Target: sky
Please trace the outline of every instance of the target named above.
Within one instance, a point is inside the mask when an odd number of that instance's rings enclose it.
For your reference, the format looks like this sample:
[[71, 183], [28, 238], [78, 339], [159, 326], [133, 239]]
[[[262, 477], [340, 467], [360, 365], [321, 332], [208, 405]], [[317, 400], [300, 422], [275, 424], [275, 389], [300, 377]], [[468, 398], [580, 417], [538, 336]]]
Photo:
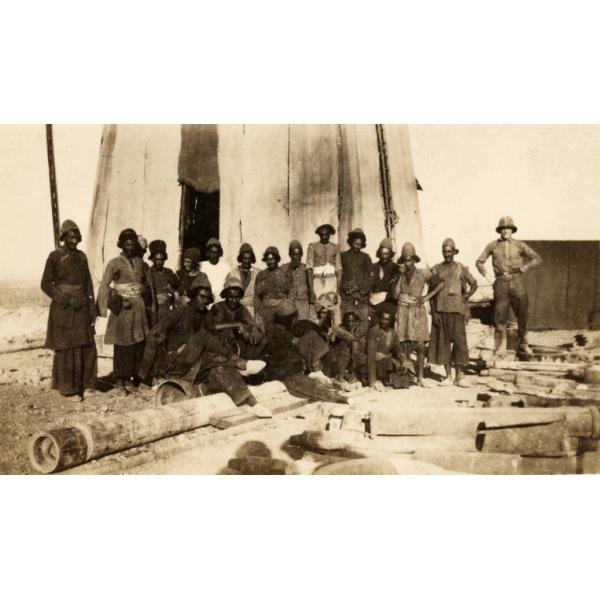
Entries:
[[[424, 236], [423, 258], [431, 264], [441, 259], [441, 241], [452, 236], [461, 252], [456, 259], [472, 267], [475, 259], [487, 242], [496, 237], [495, 228], [501, 215], [512, 215], [519, 228], [517, 236], [523, 239], [600, 239], [596, 215], [600, 202], [600, 126], [411, 125], [409, 129], [416, 175], [423, 188], [420, 197]], [[53, 245], [44, 125], [12, 125], [0, 127], [0, 195], [3, 211], [0, 233], [6, 250], [0, 268], [0, 279], [38, 280], [45, 260]], [[54, 133], [57, 180], [61, 221], [69, 217], [79, 224], [85, 241], [93, 196], [102, 125], [54, 125]]]

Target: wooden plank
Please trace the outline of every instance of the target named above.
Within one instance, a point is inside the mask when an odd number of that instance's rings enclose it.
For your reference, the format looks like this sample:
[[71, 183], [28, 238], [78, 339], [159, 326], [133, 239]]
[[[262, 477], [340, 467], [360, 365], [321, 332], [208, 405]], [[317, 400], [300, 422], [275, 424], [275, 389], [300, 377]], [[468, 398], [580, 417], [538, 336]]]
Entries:
[[[220, 429], [225, 429], [258, 420], [258, 417], [249, 412], [243, 406], [233, 409], [212, 415], [210, 421], [211, 425]], [[271, 410], [274, 415], [299, 408], [308, 404], [307, 400], [295, 397], [286, 393], [279, 396], [268, 398], [261, 398], [260, 403]]]
[[571, 370], [576, 369], [581, 369], [585, 364], [581, 362], [556, 362], [540, 362], [500, 360], [486, 361], [486, 366], [489, 371], [493, 369], [500, 370], [525, 371], [531, 371], [555, 374], [554, 373], [565, 375]]

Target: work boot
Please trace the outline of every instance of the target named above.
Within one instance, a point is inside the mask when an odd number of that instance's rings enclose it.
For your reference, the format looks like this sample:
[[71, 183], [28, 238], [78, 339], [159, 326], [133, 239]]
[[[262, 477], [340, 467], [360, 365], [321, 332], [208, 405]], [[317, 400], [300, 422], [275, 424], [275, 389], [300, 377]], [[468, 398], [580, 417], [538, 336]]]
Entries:
[[518, 349], [519, 347], [519, 352], [521, 355], [529, 357], [533, 355], [533, 352], [530, 347], [526, 340], [524, 340], [519, 344]]

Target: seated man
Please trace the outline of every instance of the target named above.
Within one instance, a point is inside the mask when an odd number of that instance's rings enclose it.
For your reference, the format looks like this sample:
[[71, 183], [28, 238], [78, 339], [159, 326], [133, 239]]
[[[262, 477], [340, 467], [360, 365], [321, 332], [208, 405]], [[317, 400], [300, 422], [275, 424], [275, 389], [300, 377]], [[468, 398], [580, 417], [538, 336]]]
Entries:
[[344, 314], [341, 326], [333, 326], [329, 334], [330, 349], [323, 359], [323, 363], [325, 374], [331, 377], [335, 377], [338, 381], [343, 381], [346, 377], [350, 381], [356, 381], [358, 373], [366, 368], [366, 342], [368, 330], [368, 324], [360, 319], [356, 312], [350, 311]]
[[210, 288], [196, 285], [189, 290], [191, 302], [173, 311], [152, 330], [146, 345], [140, 376], [141, 380], [148, 380], [153, 373], [159, 376], [180, 378], [191, 384], [203, 383], [206, 391], [210, 393], [224, 392], [230, 396], [236, 405], [246, 404], [251, 412], [260, 417], [271, 417], [270, 410], [259, 405], [242, 378], [240, 371], [247, 369], [247, 362], [234, 355], [231, 350], [218, 339], [214, 333], [215, 324], [213, 315], [208, 311], [208, 306], [214, 300]]
[[140, 369], [138, 374], [142, 382], [150, 384], [153, 377], [164, 377], [168, 364], [168, 355], [177, 351], [185, 345], [192, 334], [200, 330], [214, 331], [214, 318], [207, 308], [213, 301], [213, 296], [210, 288], [194, 282], [188, 293], [190, 302], [171, 311], [153, 327], [148, 337]]
[[393, 327], [394, 309], [393, 305], [381, 306], [379, 313], [379, 320], [378, 324], [370, 328], [367, 339], [367, 377], [368, 385], [382, 392], [387, 385], [396, 389], [409, 387], [413, 377], [407, 372], [411, 364], [402, 353], [402, 347], [397, 333]]
[[214, 318], [216, 334], [222, 342], [240, 357], [248, 359], [258, 358], [265, 343], [263, 334], [246, 307], [241, 304], [244, 293], [244, 289], [240, 281], [234, 277], [227, 277], [221, 295], [224, 300], [212, 305], [211, 312]]
[[264, 371], [266, 379], [284, 380], [292, 376], [301, 374], [303, 370], [303, 364], [301, 356], [296, 348], [294, 335], [293, 331], [298, 319], [298, 312], [293, 300], [286, 299], [276, 307], [273, 322], [266, 326], [264, 347], [262, 357], [268, 365]]
[[303, 370], [305, 373], [322, 372], [323, 368], [322, 361], [323, 357], [329, 352], [329, 342], [331, 334], [331, 322], [332, 318], [331, 311], [324, 306], [316, 305], [317, 323], [309, 320], [300, 320], [295, 324], [293, 333], [295, 338], [295, 345], [303, 361], [304, 366]]
[[186, 382], [195, 385], [203, 384], [204, 390], [209, 393], [225, 393], [230, 396], [236, 406], [246, 405], [249, 411], [259, 418], [269, 418], [273, 415], [268, 408], [259, 404], [243, 379], [240, 372], [248, 367], [247, 361], [238, 357], [212, 333], [201, 329], [190, 336], [189, 340], [180, 352], [174, 355], [168, 369], [168, 376], [181, 379]]

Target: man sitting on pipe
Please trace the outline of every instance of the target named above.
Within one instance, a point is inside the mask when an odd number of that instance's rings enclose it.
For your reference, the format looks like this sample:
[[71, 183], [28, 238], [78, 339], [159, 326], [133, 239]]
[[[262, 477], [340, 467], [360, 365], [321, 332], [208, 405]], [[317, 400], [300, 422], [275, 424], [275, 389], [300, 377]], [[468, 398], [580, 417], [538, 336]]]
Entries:
[[260, 417], [270, 417], [271, 413], [267, 408], [259, 405], [244, 381], [240, 372], [249, 369], [248, 361], [239, 358], [216, 337], [214, 317], [208, 310], [208, 306], [214, 301], [210, 288], [200, 285], [192, 286], [189, 293], [191, 300], [189, 304], [177, 309], [153, 329], [139, 376], [147, 379], [155, 368], [156, 354], [165, 353], [164, 364], [161, 374], [168, 378], [177, 378], [194, 385], [203, 384], [203, 390], [208, 393], [224, 392], [230, 396], [236, 405], [246, 404], [253, 413]]

